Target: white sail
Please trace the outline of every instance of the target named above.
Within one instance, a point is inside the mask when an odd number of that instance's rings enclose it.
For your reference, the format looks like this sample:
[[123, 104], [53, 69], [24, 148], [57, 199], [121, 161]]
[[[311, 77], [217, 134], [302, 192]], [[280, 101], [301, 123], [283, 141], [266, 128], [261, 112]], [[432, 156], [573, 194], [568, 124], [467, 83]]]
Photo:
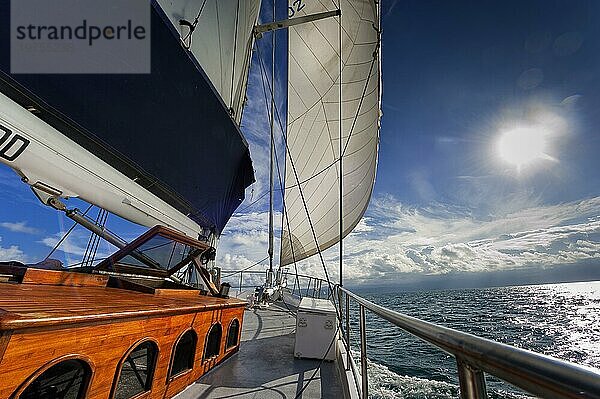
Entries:
[[[252, 33], [257, 20], [260, 9], [260, 0], [157, 0], [161, 7], [177, 30], [181, 31], [182, 39], [187, 38], [186, 43], [190, 45], [190, 50], [196, 58], [239, 125], [246, 93], [247, 80], [253, 43], [253, 37]], [[191, 37], [187, 37], [191, 29], [180, 25], [181, 19], [193, 24], [198, 19]]]
[[[308, 257], [340, 242], [339, 181], [340, 135], [339, 131], [340, 93], [339, 19], [335, 17], [289, 27], [288, 112], [287, 137], [289, 151], [286, 159], [285, 216], [283, 222], [281, 264], [285, 265]], [[342, 32], [342, 126], [343, 202], [343, 237], [350, 233], [363, 216], [369, 202], [375, 179], [379, 138], [380, 96], [379, 8], [374, 0], [340, 0]], [[290, 1], [290, 13], [295, 17], [335, 10], [338, 2]]]

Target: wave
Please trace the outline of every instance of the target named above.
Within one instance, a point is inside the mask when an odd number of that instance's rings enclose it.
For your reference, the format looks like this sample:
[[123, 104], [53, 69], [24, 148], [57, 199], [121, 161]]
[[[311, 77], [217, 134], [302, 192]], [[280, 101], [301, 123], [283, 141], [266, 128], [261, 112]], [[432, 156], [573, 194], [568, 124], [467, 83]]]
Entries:
[[[455, 399], [460, 397], [459, 386], [450, 383], [422, 378], [397, 374], [384, 365], [379, 364], [369, 359], [367, 365], [369, 385], [369, 399]], [[531, 396], [509, 392], [497, 389], [490, 390], [488, 386], [488, 397], [491, 399], [531, 399]], [[359, 355], [353, 352], [352, 354], [354, 359], [360, 359]], [[360, 364], [356, 364], [359, 370]]]

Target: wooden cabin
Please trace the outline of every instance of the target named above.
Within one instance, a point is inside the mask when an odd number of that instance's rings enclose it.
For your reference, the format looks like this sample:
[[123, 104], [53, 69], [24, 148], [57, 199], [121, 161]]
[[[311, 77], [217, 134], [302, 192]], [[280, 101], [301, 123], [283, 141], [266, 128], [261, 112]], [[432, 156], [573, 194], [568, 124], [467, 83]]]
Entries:
[[[163, 243], [161, 249], [170, 251], [170, 258], [177, 258], [176, 267], [206, 250], [206, 245], [163, 228], [156, 227], [96, 267], [93, 273], [49, 270], [14, 266], [0, 266], [0, 398], [15, 399], [130, 399], [171, 398], [228, 357], [238, 351], [245, 303], [237, 299], [208, 296], [204, 291], [177, 284], [158, 276], [168, 276], [173, 268], [156, 254], [156, 237]], [[131, 274], [145, 262], [150, 263], [147, 257], [157, 261], [149, 274]], [[127, 261], [135, 250], [134, 262]], [[121, 274], [125, 268], [130, 274]]]

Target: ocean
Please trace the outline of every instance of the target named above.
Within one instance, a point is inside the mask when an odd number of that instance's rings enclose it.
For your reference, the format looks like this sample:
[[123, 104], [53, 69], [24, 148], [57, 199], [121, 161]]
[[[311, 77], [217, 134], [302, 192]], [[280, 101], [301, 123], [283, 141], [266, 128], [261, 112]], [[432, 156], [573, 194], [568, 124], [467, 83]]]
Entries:
[[[600, 282], [586, 282], [527, 286], [400, 292], [390, 292], [389, 288], [379, 290], [373, 289], [356, 291], [366, 298], [385, 307], [425, 320], [504, 343], [531, 350], [580, 364], [600, 368]], [[431, 345], [414, 337], [367, 311], [367, 344], [370, 398], [443, 399], [459, 397], [458, 383], [455, 359]], [[489, 398], [499, 399], [528, 398], [527, 394], [495, 378], [486, 375]], [[357, 308], [351, 306], [352, 332], [351, 340], [356, 361], [358, 357], [359, 345]]]

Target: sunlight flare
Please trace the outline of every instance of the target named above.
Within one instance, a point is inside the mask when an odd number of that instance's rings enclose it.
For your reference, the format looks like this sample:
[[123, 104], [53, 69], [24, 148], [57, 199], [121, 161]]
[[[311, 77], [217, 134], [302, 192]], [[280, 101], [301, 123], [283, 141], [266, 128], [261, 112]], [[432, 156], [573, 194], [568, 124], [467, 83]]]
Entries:
[[503, 160], [519, 168], [541, 159], [553, 159], [547, 153], [547, 138], [548, 134], [542, 129], [534, 127], [520, 127], [502, 133], [497, 144], [497, 149], [500, 156]]

